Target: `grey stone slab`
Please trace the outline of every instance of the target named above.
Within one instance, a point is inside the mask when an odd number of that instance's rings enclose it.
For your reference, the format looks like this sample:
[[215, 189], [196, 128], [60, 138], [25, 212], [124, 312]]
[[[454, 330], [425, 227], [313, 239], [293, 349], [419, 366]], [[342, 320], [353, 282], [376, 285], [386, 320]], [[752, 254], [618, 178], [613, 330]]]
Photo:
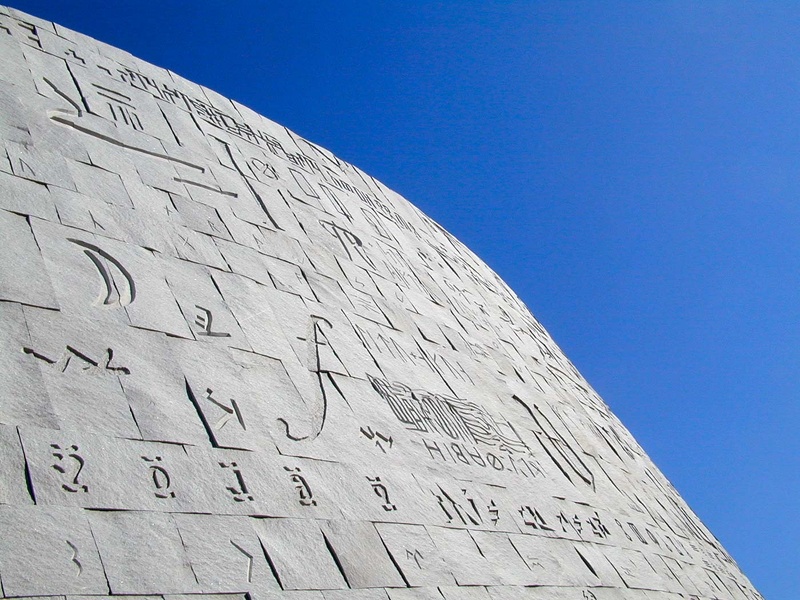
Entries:
[[[20, 435], [25, 450], [32, 488], [38, 504], [114, 509], [132, 508], [141, 497], [136, 498], [135, 485], [128, 487], [120, 471], [127, 471], [127, 461], [122, 440], [59, 430], [20, 428]], [[144, 465], [141, 469], [146, 473]], [[140, 483], [145, 480], [141, 476]]]
[[71, 189], [75, 189], [65, 161], [61, 155], [50, 152], [42, 151], [19, 144], [7, 143], [5, 147], [12, 170], [16, 176], [36, 182]]
[[86, 517], [82, 510], [50, 507], [22, 507], [0, 506], [0, 524], [3, 534], [0, 538], [0, 575], [6, 597], [63, 594], [92, 594], [103, 595], [109, 592], [102, 564]]
[[27, 488], [26, 481], [26, 465], [19, 437], [16, 428], [0, 424], [0, 504], [21, 505], [32, 504], [33, 500]]
[[118, 207], [98, 202], [89, 197], [74, 191], [54, 187], [50, 190], [52, 198], [55, 204], [61, 224], [88, 232], [122, 241], [131, 241], [132, 237], [130, 233], [124, 225], [126, 221]]
[[181, 594], [173, 595], [168, 594], [163, 596], [164, 600], [197, 600], [198, 597], [202, 597], [206, 600], [247, 600], [247, 596], [244, 594], [203, 594], [202, 596]]
[[27, 219], [23, 216], [0, 210], [0, 234], [5, 244], [5, 259], [0, 270], [0, 300], [14, 301], [46, 308], [58, 309], [59, 305], [55, 298], [49, 277]]
[[172, 518], [166, 514], [142, 512], [92, 512], [89, 516], [92, 531], [105, 567], [109, 586], [113, 594], [175, 594], [198, 593], [202, 591], [193, 573], [177, 528]]
[[39, 504], [63, 505], [108, 510], [147, 510], [159, 512], [226, 512], [228, 495], [219, 467], [206, 454], [174, 444], [142, 442], [72, 432], [26, 428], [21, 428], [21, 435], [25, 449], [31, 486]]
[[[288, 375], [282, 362], [276, 359], [253, 353], [214, 347], [196, 342], [173, 343], [173, 350], [188, 382], [191, 395], [190, 399], [204, 419], [205, 426], [215, 446], [231, 448], [275, 450], [274, 440], [284, 435], [288, 422], [294, 427], [297, 423], [304, 424], [308, 422], [304, 404]], [[215, 369], [209, 369], [209, 365], [215, 365]]]
[[253, 529], [250, 517], [225, 517], [209, 515], [174, 515], [175, 519], [194, 574], [204, 593], [228, 593], [237, 591], [254, 593], [257, 597], [263, 593], [280, 589], [273, 575], [265, 556], [258, 537]]
[[217, 346], [231, 346], [247, 351], [252, 350], [238, 323], [220, 294], [211, 276], [210, 270], [204, 266], [176, 260], [170, 262], [165, 268], [167, 280], [171, 291], [197, 341]]
[[[213, 278], [226, 302], [236, 318], [250, 345], [255, 352], [280, 360], [306, 405], [312, 406], [309, 412], [320, 412], [318, 392], [315, 388], [318, 384], [313, 373], [310, 374], [308, 365], [303, 365], [290, 344], [284, 329], [285, 320], [278, 318], [282, 300], [280, 292], [258, 284], [238, 275], [223, 273], [214, 273]], [[309, 316], [307, 328], [313, 323]], [[289, 296], [299, 301], [295, 296]]]
[[58, 419], [51, 403], [37, 360], [25, 352], [25, 348], [33, 348], [22, 307], [15, 303], [0, 302], [0, 320], [3, 324], [4, 335], [0, 337], [0, 379], [2, 383], [0, 394], [0, 422], [8, 424], [28, 424], [43, 427], [58, 428]]
[[507, 575], [502, 568], [506, 565], [489, 563], [489, 558], [483, 555], [481, 549], [471, 536], [471, 531], [427, 526], [427, 531], [459, 586], [498, 585], [506, 585], [520, 581], [512, 582], [506, 580]]
[[[414, 477], [409, 473], [404, 473], [402, 468], [391, 469], [386, 466], [369, 466], [364, 464], [347, 468], [349, 485], [347, 489], [347, 495], [340, 498], [340, 502], [343, 512], [350, 518], [370, 520], [374, 522], [385, 522], [414, 523], [427, 522], [435, 509], [423, 490], [418, 486]], [[321, 469], [331, 468], [320, 466]], [[347, 497], [353, 498], [348, 502]]]
[[133, 205], [119, 175], [101, 168], [86, 165], [82, 163], [72, 161], [67, 163], [77, 190], [82, 193], [107, 203], [121, 206], [132, 207]]
[[376, 527], [387, 549], [402, 572], [405, 580], [411, 587], [451, 585], [456, 584], [453, 575], [443, 560], [441, 553], [429, 535], [425, 527], [421, 525], [378, 523]]
[[184, 260], [213, 267], [222, 270], [228, 270], [229, 266], [220, 252], [212, 237], [187, 228], [178, 226], [173, 228], [170, 246], [167, 252], [172, 256]]
[[140, 438], [141, 434], [121, 386], [121, 380], [130, 375], [130, 368], [123, 363], [129, 357], [120, 355], [113, 337], [97, 331], [82, 330], [58, 312], [26, 308], [25, 316], [30, 333], [31, 343], [27, 351], [23, 350], [27, 359], [38, 365], [60, 427], [67, 429], [111, 434], [129, 438]]
[[94, 320], [115, 322], [167, 333], [180, 337], [192, 337], [190, 332], [170, 291], [157, 258], [149, 250], [57, 225], [37, 221], [33, 224], [34, 234], [41, 249], [58, 298], [69, 316], [82, 316]]
[[231, 241], [231, 237], [225, 225], [216, 209], [210, 206], [205, 205], [180, 195], [171, 195], [173, 203], [183, 219], [185, 224], [195, 231]]
[[666, 574], [655, 569], [653, 564], [659, 565], [654, 561], [652, 565], [643, 554], [634, 550], [598, 545], [597, 549], [611, 565], [618, 575], [623, 581], [626, 587], [651, 590], [674, 591], [678, 589]]
[[[12, 62], [5, 60], [0, 63], [0, 78], [4, 83], [0, 92], [0, 105], [3, 111], [0, 117], [0, 131], [3, 139], [11, 143], [28, 144], [32, 143], [30, 131], [27, 126], [28, 122], [19, 99], [20, 88], [24, 81], [23, 77], [29, 75], [22, 64], [20, 51], [16, 61]], [[10, 165], [3, 156], [4, 171], [9, 172]], [[21, 84], [19, 85], [6, 82], [5, 79], [11, 79]]]
[[393, 563], [380, 537], [372, 523], [363, 521], [327, 521], [320, 525], [323, 533], [333, 549], [347, 578], [348, 585], [352, 588], [404, 587], [405, 584], [400, 573]]
[[326, 546], [323, 536], [315, 522], [310, 520], [288, 519], [260, 519], [255, 522], [254, 526], [265, 550], [275, 568], [282, 588], [288, 590], [326, 590], [347, 588], [346, 583], [336, 564], [333, 556]]

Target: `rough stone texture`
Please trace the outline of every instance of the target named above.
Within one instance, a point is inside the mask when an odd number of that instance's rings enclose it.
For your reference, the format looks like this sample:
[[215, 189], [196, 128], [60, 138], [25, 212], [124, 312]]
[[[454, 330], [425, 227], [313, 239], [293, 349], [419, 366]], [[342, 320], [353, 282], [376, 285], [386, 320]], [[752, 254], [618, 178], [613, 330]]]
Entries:
[[10, 9], [0, 9], [0, 233], [6, 245], [0, 276], [0, 597], [105, 598], [244, 600], [314, 600], [757, 599], [759, 594], [513, 292], [461, 243], [380, 182], [307, 140], [219, 95], [92, 39]]

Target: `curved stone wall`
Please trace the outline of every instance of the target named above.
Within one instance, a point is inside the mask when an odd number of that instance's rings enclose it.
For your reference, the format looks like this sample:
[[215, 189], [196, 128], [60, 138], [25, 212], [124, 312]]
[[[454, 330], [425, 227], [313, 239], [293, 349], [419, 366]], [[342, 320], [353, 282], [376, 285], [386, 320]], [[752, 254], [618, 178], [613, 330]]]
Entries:
[[3, 597], [219, 595], [252, 599], [576, 599], [761, 598], [729, 557], [512, 291], [466, 247], [400, 196], [326, 150], [228, 99], [109, 46], [33, 17], [3, 8], [0, 12], [0, 230], [5, 250], [0, 270], [0, 379], [0, 583]]

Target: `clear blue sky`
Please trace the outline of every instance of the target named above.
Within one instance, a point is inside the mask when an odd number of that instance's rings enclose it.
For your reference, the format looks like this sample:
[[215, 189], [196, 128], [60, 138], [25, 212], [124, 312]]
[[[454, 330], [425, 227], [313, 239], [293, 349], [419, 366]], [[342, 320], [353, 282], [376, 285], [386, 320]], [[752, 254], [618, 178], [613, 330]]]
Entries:
[[16, 7], [91, 35], [238, 100], [356, 164], [411, 200], [472, 248], [513, 287], [769, 600], [796, 599], [800, 585], [800, 367], [800, 2], [382, 2], [146, 1], [16, 1]]

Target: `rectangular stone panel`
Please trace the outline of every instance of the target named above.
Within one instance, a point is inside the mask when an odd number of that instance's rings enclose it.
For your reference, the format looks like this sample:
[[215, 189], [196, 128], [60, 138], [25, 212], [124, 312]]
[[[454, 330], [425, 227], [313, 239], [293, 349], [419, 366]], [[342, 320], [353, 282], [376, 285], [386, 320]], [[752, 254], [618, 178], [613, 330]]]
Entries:
[[321, 590], [346, 588], [347, 584], [330, 551], [317, 524], [311, 520], [289, 519], [260, 519], [255, 522], [254, 526], [269, 557], [276, 570], [277, 576], [282, 588], [288, 590]]
[[54, 428], [58, 428], [58, 419], [49, 399], [38, 361], [32, 354], [32, 345], [23, 309], [20, 305], [14, 303], [0, 302], [0, 319], [3, 323], [4, 335], [0, 336], [0, 414], [0, 422], [8, 424], [23, 424]]
[[177, 528], [171, 516], [167, 514], [140, 512], [91, 512], [90, 517], [91, 527], [105, 568], [109, 586], [113, 594], [183, 594], [200, 593], [202, 589], [193, 573]]
[[53, 292], [48, 273], [44, 267], [44, 262], [29, 224], [24, 216], [0, 210], [0, 237], [4, 245], [4, 258], [0, 267], [0, 300], [13, 301], [46, 308], [58, 309], [59, 305]]
[[328, 521], [320, 524], [323, 534], [332, 547], [347, 578], [348, 585], [353, 588], [403, 587], [406, 585], [394, 564], [373, 524], [365, 521]]
[[428, 533], [425, 527], [420, 525], [379, 523], [376, 527], [386, 547], [403, 574], [405, 580], [411, 587], [451, 585], [455, 584], [455, 580], [450, 570], [442, 558], [442, 554]]
[[40, 507], [22, 507], [0, 506], [0, 577], [6, 597], [63, 594], [90, 594], [103, 595], [109, 592], [102, 564], [86, 517], [80, 508]]
[[258, 598], [263, 593], [280, 589], [272, 573], [271, 569], [249, 517], [230, 517], [207, 515], [174, 515], [175, 520], [192, 567], [193, 572], [205, 594], [240, 591], [254, 593]]

